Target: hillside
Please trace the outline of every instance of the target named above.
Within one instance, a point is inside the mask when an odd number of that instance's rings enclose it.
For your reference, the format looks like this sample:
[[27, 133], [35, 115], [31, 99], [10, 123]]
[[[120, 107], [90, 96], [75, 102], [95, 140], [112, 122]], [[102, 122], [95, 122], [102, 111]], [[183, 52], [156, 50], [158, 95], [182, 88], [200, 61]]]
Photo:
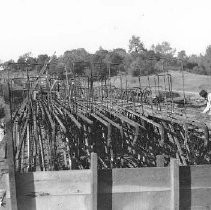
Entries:
[[[211, 92], [211, 76], [204, 75], [200, 75], [187, 72], [184, 72], [184, 91], [186, 92], [197, 94], [200, 90], [205, 89]], [[176, 71], [169, 71], [170, 76], [171, 74], [172, 80], [172, 88], [174, 91], [183, 92], [183, 79], [182, 72]], [[127, 82], [127, 87], [130, 88], [135, 87], [139, 87], [139, 78], [137, 77], [133, 77], [130, 75], [126, 75], [128, 76], [122, 76], [122, 87], [125, 88]], [[156, 75], [152, 75], [150, 76], [149, 77], [149, 81], [147, 76], [142, 76], [141, 79], [141, 86], [149, 86], [149, 82], [151, 86], [157, 86], [158, 84], [157, 82], [158, 80]], [[116, 76], [111, 79], [112, 83], [112, 85], [114, 85], [117, 87], [121, 87], [121, 81], [120, 76]], [[160, 76], [160, 83], [161, 89], [165, 89], [164, 79]], [[166, 81], [166, 86], [168, 86], [167, 83]]]

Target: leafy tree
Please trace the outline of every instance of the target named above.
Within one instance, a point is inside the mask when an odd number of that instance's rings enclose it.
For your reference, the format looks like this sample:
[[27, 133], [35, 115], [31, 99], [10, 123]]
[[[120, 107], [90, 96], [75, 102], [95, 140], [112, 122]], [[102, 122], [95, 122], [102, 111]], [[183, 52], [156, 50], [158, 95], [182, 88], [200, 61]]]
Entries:
[[65, 63], [70, 60], [71, 62], [84, 61], [89, 58], [89, 54], [90, 55], [84, 48], [77, 48], [79, 49], [74, 49], [70, 51], [66, 51], [63, 56], [63, 60]]
[[37, 60], [37, 64], [38, 64], [37, 66], [37, 70], [39, 73], [45, 63], [51, 58], [46, 54], [40, 54], [41, 55], [38, 55]]
[[177, 57], [179, 59], [183, 61], [187, 61], [188, 57], [186, 54], [185, 50], [182, 50], [178, 52]]
[[57, 66], [58, 66], [58, 59], [56, 55], [54, 55], [51, 61], [48, 66], [48, 73], [51, 74], [59, 74]]
[[146, 49], [145, 50], [143, 42], [141, 42], [140, 37], [136, 36], [133, 35], [131, 39], [129, 41], [129, 53], [136, 55], [141, 53], [145, 51]]
[[125, 49], [121, 48], [115, 48], [117, 49], [113, 49], [113, 53], [115, 53], [119, 55], [119, 56], [123, 58], [127, 56], [127, 53]]
[[[140, 75], [147, 75], [163, 71], [163, 66], [171, 69], [176, 66], [175, 53], [176, 49], [172, 48], [169, 42], [165, 41], [156, 45], [152, 45], [151, 49], [146, 49], [140, 37], [133, 35], [129, 41], [129, 48], [128, 52], [122, 48], [117, 48], [109, 51], [101, 47], [93, 54], [88, 53], [84, 48], [80, 48], [66, 51], [61, 57], [54, 56], [53, 61], [48, 66], [48, 72], [51, 74], [56, 74], [61, 76], [65, 76], [65, 70], [70, 75], [74, 74], [79, 75], [91, 75], [91, 73], [99, 79], [104, 79], [108, 77], [109, 69], [112, 77], [120, 72], [126, 72], [137, 76]], [[211, 74], [211, 45], [206, 48], [205, 55], [195, 55], [187, 56], [185, 50], [182, 50], [177, 53], [176, 58], [182, 60], [184, 69], [199, 74]], [[33, 70], [37, 68], [38, 73], [49, 58], [51, 58], [46, 54], [42, 54], [34, 58], [30, 52], [29, 52], [20, 56], [16, 62], [21, 63], [18, 65], [12, 60], [2, 63], [1, 64], [2, 68], [10, 69], [10, 71], [25, 71], [27, 66], [28, 70]], [[13, 63], [15, 64], [8, 64]]]
[[93, 70], [94, 75], [98, 75], [98, 77], [102, 79], [107, 77], [109, 75], [109, 71], [111, 76], [114, 76], [118, 74], [118, 72], [125, 72], [125, 58], [127, 57], [127, 53], [124, 49], [120, 48], [115, 49], [111, 51], [103, 50], [105, 49], [101, 48], [93, 55], [92, 60], [93, 64], [94, 62], [94, 72]]
[[16, 66], [14, 65], [15, 61], [11, 59], [7, 61], [1, 64], [1, 65], [4, 71], [5, 70], [8, 71], [6, 70], [12, 71], [16, 71]]
[[202, 67], [203, 65], [206, 70], [206, 73], [209, 75], [211, 75], [211, 45], [209, 45], [206, 50], [205, 54], [203, 58], [200, 66]]
[[92, 61], [93, 65], [92, 68], [93, 72], [92, 72], [94, 76], [99, 78], [100, 79], [105, 79], [107, 77], [108, 73], [108, 66], [107, 62], [108, 64], [110, 57], [108, 54], [110, 53], [108, 51], [101, 48], [99, 48], [99, 50], [95, 52], [95, 53], [92, 57]]
[[93, 58], [94, 60], [94, 62], [98, 63], [103, 62], [106, 58], [108, 56], [109, 52], [108, 50], [104, 50], [101, 46], [99, 49], [99, 50], [96, 51]]
[[134, 59], [130, 65], [130, 71], [133, 76], [138, 76], [149, 75], [155, 73], [156, 70], [155, 65], [158, 62], [155, 60], [146, 59], [146, 57], [140, 56], [135, 59]]
[[128, 69], [131, 62], [132, 57], [131, 56], [131, 55], [127, 53], [125, 49], [121, 48], [117, 48], [113, 50], [113, 53], [119, 56], [119, 62], [117, 61], [113, 62], [119, 63], [118, 69], [119, 67], [119, 72], [126, 72], [127, 68]]
[[90, 56], [92, 56], [83, 48], [78, 48], [80, 49], [75, 49], [70, 51], [66, 51], [60, 60], [64, 65], [68, 72], [73, 72], [71, 73], [79, 74], [79, 75], [84, 73], [84, 62], [86, 62], [90, 60]]
[[164, 42], [160, 43], [162, 44], [152, 45], [151, 49], [156, 53], [158, 53], [165, 57], [173, 57], [176, 51], [177, 50], [171, 47], [169, 42], [165, 41]]
[[34, 69], [35, 67], [34, 63], [35, 65], [37, 62], [36, 58], [32, 57], [32, 53], [30, 52], [28, 52], [20, 56], [19, 57], [17, 61], [16, 68], [16, 70], [23, 71], [25, 71], [27, 67], [27, 71], [28, 69], [29, 71]]
[[131, 55], [132, 56], [130, 60], [129, 71], [135, 76], [144, 75], [148, 75], [154, 73], [155, 73], [156, 70], [155, 65], [160, 59], [161, 56], [159, 52], [156, 52], [152, 50], [148, 50], [144, 48], [144, 44], [141, 42], [139, 37], [135, 37], [133, 36], [131, 40], [129, 42], [129, 51]]

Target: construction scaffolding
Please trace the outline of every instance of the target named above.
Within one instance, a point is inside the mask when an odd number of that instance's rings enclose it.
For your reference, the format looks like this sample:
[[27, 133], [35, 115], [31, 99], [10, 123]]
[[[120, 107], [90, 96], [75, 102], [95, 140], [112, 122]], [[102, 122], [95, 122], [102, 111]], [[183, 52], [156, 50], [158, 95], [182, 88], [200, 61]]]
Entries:
[[[140, 76], [139, 81], [139, 87], [127, 87], [127, 76], [119, 74], [120, 87], [111, 82], [111, 64], [107, 66], [109, 74], [102, 79], [92, 73], [88, 75], [80, 76], [67, 72], [64, 80], [48, 76], [47, 71], [47, 62], [37, 77], [15, 78], [8, 80], [12, 121], [15, 167], [18, 172], [58, 170], [81, 169], [90, 169], [90, 159], [92, 151], [98, 154], [98, 167], [103, 169], [116, 168], [131, 168], [156, 166], [158, 157], [163, 156], [163, 165], [168, 165], [171, 158], [177, 158], [180, 165], [211, 164], [211, 152], [209, 130], [206, 124], [201, 122], [190, 120], [179, 115], [172, 86], [172, 76], [167, 72], [148, 77], [148, 85], [143, 87]], [[100, 64], [91, 64], [85, 66], [93, 73], [93, 68], [100, 68]], [[181, 100], [185, 105], [185, 94]], [[72, 66], [76, 69], [76, 63]]]

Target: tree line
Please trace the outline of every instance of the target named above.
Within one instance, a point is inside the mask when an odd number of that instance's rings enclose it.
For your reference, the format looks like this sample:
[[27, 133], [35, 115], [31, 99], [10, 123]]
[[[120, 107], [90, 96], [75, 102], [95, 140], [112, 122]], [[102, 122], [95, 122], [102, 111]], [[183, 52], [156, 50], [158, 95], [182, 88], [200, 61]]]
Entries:
[[[129, 47], [128, 51], [122, 48], [118, 48], [111, 50], [106, 50], [101, 47], [92, 55], [83, 48], [75, 49], [66, 51], [63, 55], [59, 56], [53, 55], [52, 60], [48, 66], [48, 73], [52, 75], [56, 75], [61, 78], [63, 78], [67, 75], [77, 75], [94, 76], [99, 79], [106, 78], [108, 75], [113, 76], [120, 74], [131, 74], [134, 76], [149, 75], [172, 69], [175, 70], [179, 70], [183, 69], [190, 72], [200, 74], [211, 75], [211, 45], [208, 46], [204, 55], [192, 55], [188, 56], [184, 49], [176, 54], [176, 49], [171, 47], [170, 43], [165, 41], [156, 45], [152, 45], [148, 50], [144, 45], [139, 36], [132, 36], [129, 42]], [[38, 55], [37, 57], [33, 57], [31, 53], [26, 53], [20, 56], [17, 61], [11, 60], [5, 62], [1, 64], [5, 70], [8, 70], [12, 72], [25, 71], [36, 71], [38, 74], [47, 60], [51, 59], [49, 55], [45, 54]]]

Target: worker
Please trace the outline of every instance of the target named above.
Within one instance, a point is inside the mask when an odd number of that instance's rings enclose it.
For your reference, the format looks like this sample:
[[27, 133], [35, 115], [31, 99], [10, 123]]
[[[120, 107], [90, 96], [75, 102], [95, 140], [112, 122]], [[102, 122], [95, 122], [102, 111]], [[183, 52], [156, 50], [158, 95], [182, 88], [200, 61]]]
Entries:
[[203, 90], [202, 89], [199, 93], [200, 96], [204, 98], [207, 102], [207, 106], [206, 107], [203, 111], [202, 113], [204, 114], [208, 112], [209, 111], [208, 115], [211, 115], [211, 93], [207, 93], [207, 91]]

